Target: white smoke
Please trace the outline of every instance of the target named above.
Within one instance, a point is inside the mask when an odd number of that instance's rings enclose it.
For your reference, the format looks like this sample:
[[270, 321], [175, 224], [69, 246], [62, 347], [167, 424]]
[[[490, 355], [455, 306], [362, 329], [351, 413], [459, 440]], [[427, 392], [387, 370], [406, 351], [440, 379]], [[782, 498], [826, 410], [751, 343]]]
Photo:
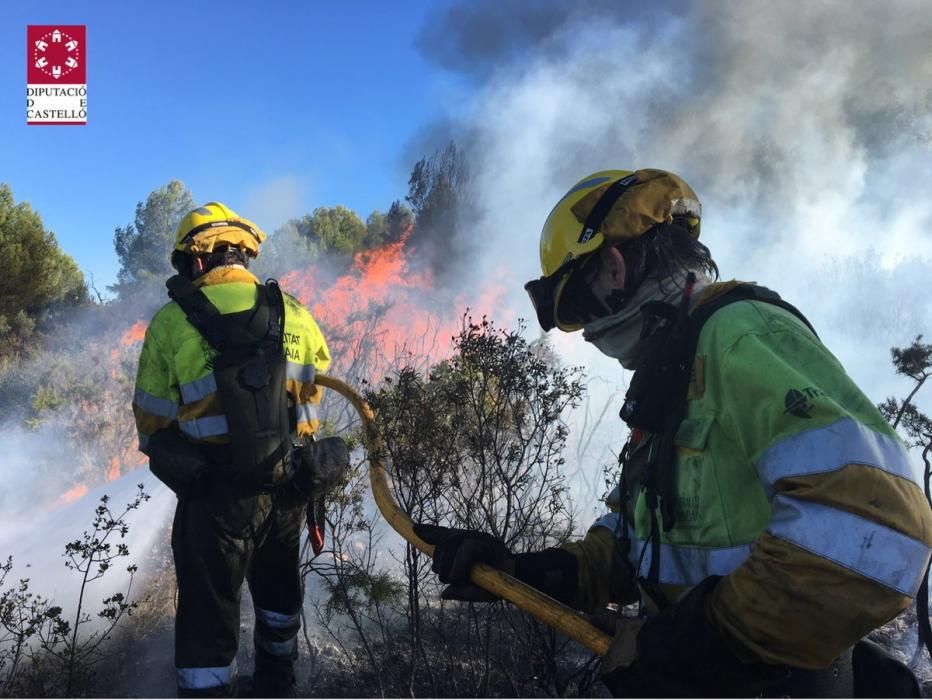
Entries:
[[[907, 344], [918, 334], [932, 335], [932, 305], [925, 286], [932, 275], [932, 198], [925, 195], [932, 165], [932, 14], [923, 2], [871, 3], [673, 3], [655, 10], [634, 12], [631, 4], [587, 2], [568, 10], [550, 2], [507, 10], [484, 3], [454, 6], [422, 44], [443, 65], [486, 80], [465, 114], [481, 218], [468, 229], [483, 242], [482, 269], [495, 278], [505, 276], [523, 316], [534, 319], [521, 285], [539, 274], [537, 249], [540, 227], [555, 202], [581, 177], [596, 170], [659, 167], [679, 173], [697, 190], [704, 207], [702, 238], [718, 261], [723, 277], [752, 280], [774, 289], [808, 315], [825, 342], [874, 402], [903, 394], [909, 380], [894, 377], [888, 348]], [[616, 404], [623, 380], [619, 366], [584, 347], [581, 337], [552, 332], [553, 343], [569, 364], [587, 364], [591, 374], [604, 378]], [[508, 25], [516, 29], [510, 45], [493, 41]], [[625, 433], [618, 422], [612, 434], [617, 450]], [[920, 409], [931, 410], [929, 391], [919, 397]], [[464, 108], [459, 105], [451, 120], [464, 120]], [[524, 51], [513, 49], [524, 30]]]
[[6, 520], [0, 534], [0, 554], [3, 560], [12, 555], [14, 567], [7, 583], [22, 578], [30, 578], [30, 590], [49, 599], [62, 607], [66, 618], [74, 615], [81, 588], [82, 573], [65, 568], [65, 544], [80, 539], [85, 531], [93, 532], [92, 521], [102, 496], [108, 496], [110, 511], [117, 517], [135, 499], [138, 485], [142, 484], [150, 498], [128, 514], [125, 520], [130, 529], [124, 538], [114, 531], [107, 540], [115, 549], [117, 543], [127, 544], [129, 556], [116, 559], [112, 568], [104, 576], [90, 584], [85, 593], [84, 610], [94, 616], [99, 609], [102, 598], [125, 590], [129, 582], [128, 565], [135, 564], [141, 568], [134, 578], [130, 599], [140, 599], [148, 573], [144, 565], [159, 545], [176, 499], [173, 493], [145, 469], [139, 469], [116, 480], [91, 489], [81, 497], [69, 503], [34, 508], [28, 516]]

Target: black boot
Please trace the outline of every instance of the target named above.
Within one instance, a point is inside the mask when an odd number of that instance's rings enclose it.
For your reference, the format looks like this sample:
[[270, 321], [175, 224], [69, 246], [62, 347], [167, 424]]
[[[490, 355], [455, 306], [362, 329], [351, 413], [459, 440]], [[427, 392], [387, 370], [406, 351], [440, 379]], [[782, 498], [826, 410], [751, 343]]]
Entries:
[[255, 670], [253, 676], [253, 696], [265, 698], [296, 698], [296, 679], [294, 669], [294, 662], [298, 654], [295, 653], [279, 656], [272, 655], [257, 646], [255, 661]]

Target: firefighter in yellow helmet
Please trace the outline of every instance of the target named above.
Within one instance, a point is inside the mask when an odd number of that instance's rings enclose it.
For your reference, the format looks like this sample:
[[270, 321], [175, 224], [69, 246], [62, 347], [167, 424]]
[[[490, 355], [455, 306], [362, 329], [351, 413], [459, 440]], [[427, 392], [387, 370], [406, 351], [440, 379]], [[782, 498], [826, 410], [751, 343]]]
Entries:
[[294, 669], [303, 593], [299, 569], [300, 533], [309, 501], [321, 495], [308, 493], [314, 477], [307, 471], [325, 444], [331, 462], [345, 463], [345, 447], [330, 440], [313, 443], [321, 392], [314, 384], [315, 372], [326, 370], [331, 362], [327, 344], [311, 314], [294, 298], [282, 292], [273, 280], [262, 285], [248, 269], [266, 235], [259, 227], [219, 202], [211, 202], [188, 213], [179, 224], [171, 262], [179, 274], [167, 281], [171, 301], [158, 311], [148, 327], [140, 357], [133, 404], [141, 450], [149, 456], [151, 470], [179, 496], [171, 538], [178, 584], [175, 651], [179, 697], [226, 696], [236, 693], [240, 588], [247, 578], [255, 610], [255, 695], [269, 697], [294, 695]]
[[415, 526], [420, 537], [436, 545], [433, 564], [451, 599], [488, 600], [490, 596], [468, 582], [472, 563], [482, 560], [508, 571], [567, 604], [588, 612], [639, 601], [641, 616], [617, 621], [615, 641], [602, 663], [603, 680], [617, 695], [649, 697], [919, 697], [916, 680], [905, 666], [863, 637], [904, 610], [920, 589], [932, 550], [932, 517], [917, 470], [896, 434], [823, 344], [802, 314], [771, 291], [751, 283], [718, 282], [718, 267], [699, 238], [701, 211], [697, 194], [679, 177], [663, 170], [601, 171], [582, 179], [561, 198], [545, 222], [539, 247], [543, 276], [526, 284], [542, 329], [583, 330], [583, 338], [634, 372], [620, 415], [632, 430], [622, 453], [621, 481], [606, 500], [609, 512], [593, 524], [584, 539], [540, 552], [514, 554], [491, 534], [426, 525]]

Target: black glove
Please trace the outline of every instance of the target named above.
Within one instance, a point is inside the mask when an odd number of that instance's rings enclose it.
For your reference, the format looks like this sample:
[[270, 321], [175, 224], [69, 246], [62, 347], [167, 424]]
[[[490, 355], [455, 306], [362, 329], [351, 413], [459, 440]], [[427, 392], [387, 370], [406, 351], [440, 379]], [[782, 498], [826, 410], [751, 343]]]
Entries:
[[449, 584], [442, 592], [442, 599], [475, 602], [491, 602], [499, 600], [497, 596], [470, 582], [469, 575], [473, 565], [482, 562], [510, 574], [514, 573], [514, 556], [502, 541], [489, 534], [479, 531], [458, 529], [417, 523], [413, 525], [415, 533], [419, 538], [435, 547], [432, 564], [432, 568], [442, 583]]
[[341, 437], [329, 437], [318, 441], [308, 440], [294, 452], [293, 458], [296, 462], [295, 473], [292, 484], [301, 499], [307, 503], [307, 524], [311, 543], [315, 556], [323, 552], [326, 503], [328, 494], [343, 482], [350, 467], [350, 453], [346, 444]]
[[[644, 697], [753, 697], [786, 679], [790, 673], [788, 667], [765, 664], [761, 662], [743, 663], [731, 650], [727, 642], [707, 617], [705, 611], [707, 596], [722, 577], [712, 576], [699, 583], [677, 603], [646, 619], [637, 631], [633, 663], [627, 666], [618, 660], [628, 654], [632, 640], [624, 637], [625, 627], [621, 624], [608, 654], [604, 657], [601, 670], [603, 683], [617, 696], [634, 695]], [[627, 629], [637, 629], [629, 624]]]
[[181, 499], [190, 500], [201, 498], [207, 494], [209, 487], [210, 464], [201, 448], [185, 439], [175, 428], [162, 428], [151, 436], [146, 447], [150, 469], [155, 476], [169, 487]]
[[350, 451], [342, 438], [336, 436], [314, 441], [309, 439], [295, 451], [294, 457], [296, 461], [293, 484], [304, 499], [308, 501], [324, 496], [341, 483], [350, 467]]
[[476, 562], [486, 563], [515, 577], [565, 604], [570, 604], [576, 595], [578, 566], [577, 558], [567, 551], [559, 548], [550, 548], [537, 552], [512, 554], [505, 544], [491, 535], [478, 531], [455, 529], [423, 524], [414, 524], [414, 532], [424, 541], [435, 546], [432, 568], [439, 576], [441, 582], [451, 584], [442, 593], [442, 598], [475, 602], [492, 602], [500, 598], [469, 581], [469, 572]]

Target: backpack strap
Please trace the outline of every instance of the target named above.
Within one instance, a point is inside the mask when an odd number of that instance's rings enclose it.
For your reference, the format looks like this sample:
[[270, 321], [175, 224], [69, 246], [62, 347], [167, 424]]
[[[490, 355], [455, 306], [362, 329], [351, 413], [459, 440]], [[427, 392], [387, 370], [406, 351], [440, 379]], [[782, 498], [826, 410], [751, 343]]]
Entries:
[[174, 275], [165, 282], [170, 298], [177, 303], [186, 315], [187, 319], [214, 349], [221, 353], [224, 342], [224, 336], [220, 312], [201, 290], [190, 280], [180, 275]]
[[259, 296], [256, 302], [264, 304], [269, 308], [269, 320], [266, 340], [280, 347], [284, 342], [285, 320], [285, 306], [283, 294], [276, 279], [269, 278], [264, 285], [260, 285], [258, 289]]
[[818, 339], [818, 335], [813, 326], [803, 314], [794, 306], [782, 299], [779, 294], [765, 287], [752, 284], [738, 284], [737, 286], [706, 303], [696, 307], [690, 315], [690, 354], [694, 358], [698, 342], [699, 335], [704, 324], [716, 311], [734, 302], [747, 300], [764, 302], [782, 308], [797, 317], [813, 334]]

